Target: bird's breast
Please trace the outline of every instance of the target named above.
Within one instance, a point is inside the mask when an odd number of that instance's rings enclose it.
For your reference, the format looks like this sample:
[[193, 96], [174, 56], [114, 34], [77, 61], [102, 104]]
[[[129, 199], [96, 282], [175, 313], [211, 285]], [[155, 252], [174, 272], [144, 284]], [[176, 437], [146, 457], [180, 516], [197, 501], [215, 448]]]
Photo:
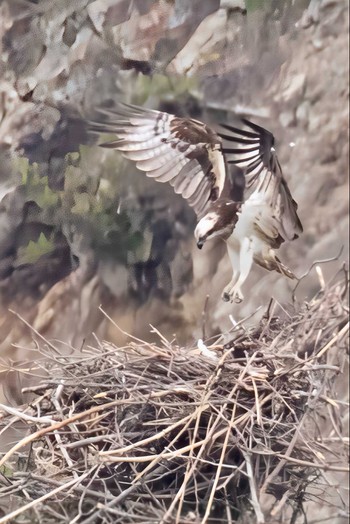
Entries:
[[266, 213], [266, 204], [261, 194], [252, 194], [247, 201], [242, 205], [241, 209], [238, 213], [238, 219], [234, 229], [227, 242], [233, 246], [236, 246], [242, 242], [244, 238], [259, 237], [259, 223], [262, 219], [264, 213]]

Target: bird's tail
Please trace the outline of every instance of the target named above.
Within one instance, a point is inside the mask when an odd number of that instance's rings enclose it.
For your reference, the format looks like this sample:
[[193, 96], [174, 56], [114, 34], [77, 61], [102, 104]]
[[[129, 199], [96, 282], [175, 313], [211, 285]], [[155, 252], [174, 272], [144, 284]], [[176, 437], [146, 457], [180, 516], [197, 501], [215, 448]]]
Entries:
[[295, 279], [297, 278], [295, 274], [285, 265], [276, 257], [276, 270], [280, 273], [286, 276], [291, 279]]
[[285, 265], [279, 259], [272, 250], [271, 251], [268, 257], [258, 256], [254, 257], [255, 262], [262, 267], [270, 271], [274, 270], [283, 275], [291, 279], [295, 279], [297, 278], [293, 272]]

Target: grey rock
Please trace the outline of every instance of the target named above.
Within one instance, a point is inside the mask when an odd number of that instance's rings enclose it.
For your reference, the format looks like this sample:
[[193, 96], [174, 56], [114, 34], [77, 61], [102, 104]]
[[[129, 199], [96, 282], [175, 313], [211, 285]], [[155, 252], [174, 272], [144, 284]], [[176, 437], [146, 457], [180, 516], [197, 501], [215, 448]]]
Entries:
[[294, 112], [290, 111], [285, 111], [279, 114], [279, 120], [282, 126], [286, 128], [291, 126], [294, 125], [295, 121], [295, 116]]
[[311, 104], [308, 100], [304, 100], [297, 108], [296, 113], [296, 118], [299, 123], [305, 126], [307, 124], [309, 117]]

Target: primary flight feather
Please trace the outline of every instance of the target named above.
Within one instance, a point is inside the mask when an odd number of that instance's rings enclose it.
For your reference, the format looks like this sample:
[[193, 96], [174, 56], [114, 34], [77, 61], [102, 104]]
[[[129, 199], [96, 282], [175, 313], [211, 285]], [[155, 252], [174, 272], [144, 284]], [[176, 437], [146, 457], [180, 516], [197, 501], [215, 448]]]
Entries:
[[[117, 149], [122, 152], [123, 156], [135, 162], [138, 168], [157, 181], [170, 183], [176, 192], [182, 195], [197, 214], [198, 222], [194, 233], [199, 249], [208, 239], [219, 236], [225, 239], [233, 270], [233, 277], [221, 296], [225, 300], [240, 302], [243, 298], [241, 288], [249, 273], [253, 261], [269, 270], [275, 270], [293, 279], [293, 273], [277, 259], [275, 251], [284, 240], [294, 240], [303, 230], [297, 214], [297, 205], [291, 195], [275, 153], [273, 135], [263, 128], [244, 119], [243, 123], [249, 130], [223, 125], [231, 134], [217, 133], [204, 123], [190, 118], [180, 118], [168, 113], [124, 104], [115, 111], [105, 111], [109, 117], [108, 123], [95, 123], [92, 129], [98, 132], [115, 133], [118, 138], [100, 146]], [[235, 148], [225, 146], [223, 140], [235, 143]]]

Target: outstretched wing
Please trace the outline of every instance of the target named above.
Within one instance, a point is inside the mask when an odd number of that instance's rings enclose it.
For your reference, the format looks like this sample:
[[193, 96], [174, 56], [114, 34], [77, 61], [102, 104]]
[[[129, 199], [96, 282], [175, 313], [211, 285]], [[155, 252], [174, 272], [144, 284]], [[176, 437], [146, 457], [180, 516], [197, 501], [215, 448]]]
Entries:
[[114, 148], [122, 152], [123, 156], [136, 162], [137, 168], [145, 172], [149, 176], [160, 182], [169, 182], [174, 188], [175, 192], [182, 195], [194, 209], [197, 215], [201, 216], [213, 202], [217, 200], [223, 191], [226, 175], [226, 167], [222, 149], [220, 137], [206, 125], [196, 120], [188, 118], [179, 118], [168, 113], [138, 107], [126, 104], [121, 104], [117, 111], [104, 111], [109, 116], [117, 116], [116, 120], [94, 125], [93, 131], [115, 133], [119, 139], [107, 143], [99, 144], [103, 147]]
[[283, 240], [293, 240], [304, 230], [297, 214], [297, 203], [293, 199], [286, 181], [283, 176], [281, 167], [274, 148], [274, 136], [264, 128], [245, 119], [241, 120], [250, 130], [241, 129], [227, 125], [221, 125], [233, 134], [219, 133], [220, 137], [226, 140], [237, 144], [237, 148], [223, 147], [223, 154], [234, 156], [228, 159], [228, 163], [234, 163], [244, 170], [246, 181], [246, 188], [250, 193], [255, 192], [266, 193], [266, 202], [273, 210], [273, 218], [279, 222], [279, 232]]

